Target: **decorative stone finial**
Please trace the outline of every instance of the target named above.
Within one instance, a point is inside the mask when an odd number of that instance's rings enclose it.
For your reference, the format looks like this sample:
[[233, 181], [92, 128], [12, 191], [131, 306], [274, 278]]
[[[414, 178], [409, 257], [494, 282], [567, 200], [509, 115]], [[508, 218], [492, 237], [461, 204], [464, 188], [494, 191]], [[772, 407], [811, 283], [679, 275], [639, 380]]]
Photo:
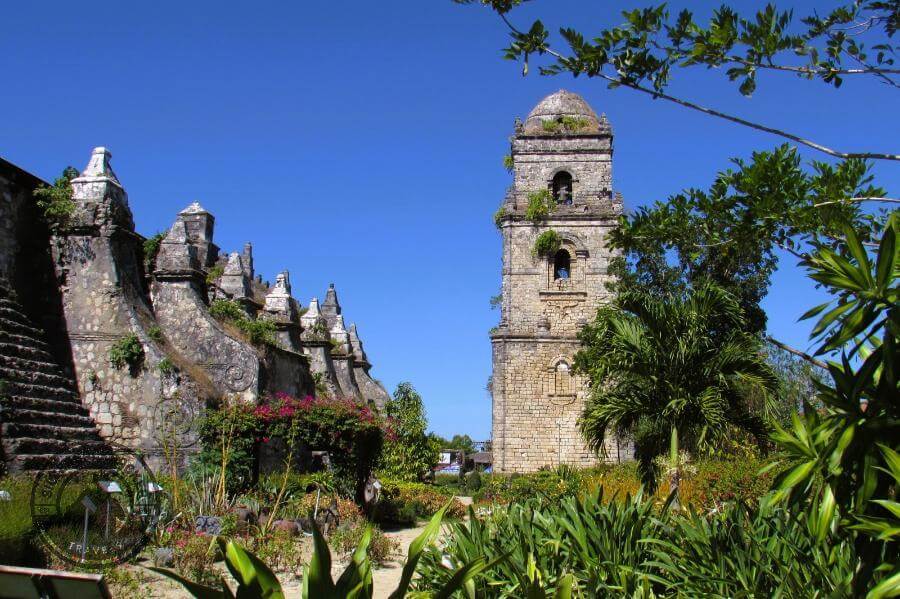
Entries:
[[357, 327], [355, 323], [352, 323], [349, 329], [349, 340], [355, 359], [361, 362], [367, 362], [367, 357], [364, 351], [362, 343], [358, 335]]
[[178, 214], [184, 215], [193, 214], [210, 214], [200, 203], [195, 201], [190, 204]]
[[219, 287], [233, 299], [237, 299], [246, 298], [250, 296], [249, 282], [244, 269], [240, 255], [236, 252], [232, 252], [229, 256], [227, 263], [220, 278]]
[[111, 152], [105, 147], [97, 147], [93, 149], [91, 157], [87, 166], [81, 174], [81, 177], [90, 178], [97, 178], [101, 177], [110, 179], [118, 183], [118, 180], [110, 165], [110, 160], [112, 156]]

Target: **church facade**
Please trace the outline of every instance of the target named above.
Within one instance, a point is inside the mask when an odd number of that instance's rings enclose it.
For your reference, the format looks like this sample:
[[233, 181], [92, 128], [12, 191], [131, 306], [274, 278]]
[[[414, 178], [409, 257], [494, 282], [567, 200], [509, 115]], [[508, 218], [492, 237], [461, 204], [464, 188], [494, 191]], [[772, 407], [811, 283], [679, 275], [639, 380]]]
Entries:
[[586, 466], [601, 461], [619, 461], [631, 455], [630, 446], [611, 437], [599, 456], [585, 446], [577, 425], [589, 391], [586, 378], [572, 372], [573, 358], [579, 347], [578, 332], [596, 313], [598, 307], [610, 299], [608, 265], [614, 256], [606, 246], [607, 237], [622, 212], [622, 197], [612, 190], [613, 132], [604, 115], [599, 117], [579, 95], [562, 90], [542, 99], [523, 123], [518, 121], [511, 142], [511, 168], [514, 180], [496, 216], [503, 242], [501, 321], [491, 334], [493, 362], [491, 390], [493, 399], [492, 418], [493, 462], [495, 472], [527, 472], [560, 464]]

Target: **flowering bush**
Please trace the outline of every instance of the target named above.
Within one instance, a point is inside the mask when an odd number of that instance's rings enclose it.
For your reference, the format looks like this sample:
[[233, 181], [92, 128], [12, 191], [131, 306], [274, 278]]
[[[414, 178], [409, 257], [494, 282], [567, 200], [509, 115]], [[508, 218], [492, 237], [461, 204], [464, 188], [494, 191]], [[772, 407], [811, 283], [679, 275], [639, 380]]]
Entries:
[[224, 446], [229, 456], [227, 471], [231, 479], [229, 487], [235, 490], [247, 485], [251, 480], [256, 452], [260, 444], [268, 443], [278, 438], [309, 449], [329, 451], [337, 485], [341, 492], [358, 494], [379, 457], [388, 423], [370, 408], [351, 399], [332, 399], [309, 397], [297, 399], [281, 392], [259, 406], [235, 405], [208, 411], [201, 425], [201, 435], [205, 443], [200, 462], [207, 466], [219, 467]]

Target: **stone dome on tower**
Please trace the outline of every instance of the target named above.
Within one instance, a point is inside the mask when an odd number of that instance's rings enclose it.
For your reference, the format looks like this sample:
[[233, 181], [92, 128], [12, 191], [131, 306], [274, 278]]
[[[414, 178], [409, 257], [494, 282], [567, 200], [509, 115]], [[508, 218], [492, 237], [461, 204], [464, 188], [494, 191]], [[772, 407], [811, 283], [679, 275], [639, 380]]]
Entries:
[[561, 122], [563, 118], [576, 119], [584, 125], [576, 132], [584, 134], [595, 133], [605, 125], [605, 117], [599, 117], [590, 106], [580, 95], [564, 90], [560, 90], [547, 96], [539, 102], [529, 114], [524, 123], [524, 133], [530, 135], [537, 135], [549, 133], [544, 122]]

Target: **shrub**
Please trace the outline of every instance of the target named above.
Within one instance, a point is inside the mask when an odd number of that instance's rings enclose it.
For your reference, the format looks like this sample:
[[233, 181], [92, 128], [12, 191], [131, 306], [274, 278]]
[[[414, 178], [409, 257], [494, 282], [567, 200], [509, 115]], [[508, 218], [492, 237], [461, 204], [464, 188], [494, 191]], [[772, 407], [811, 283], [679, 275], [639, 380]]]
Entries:
[[381, 453], [384, 421], [370, 408], [351, 399], [316, 398], [309, 396], [301, 400], [280, 393], [258, 406], [234, 405], [207, 411], [199, 426], [203, 447], [200, 456], [200, 465], [207, 470], [219, 468], [222, 458], [223, 439], [227, 441], [229, 489], [239, 490], [251, 482], [256, 444], [269, 442], [277, 438], [285, 439], [290, 431], [296, 434], [295, 442], [303, 446], [329, 451], [337, 490], [344, 494], [357, 496]]
[[65, 169], [60, 177], [55, 180], [52, 186], [43, 185], [34, 190], [33, 195], [36, 200], [36, 205], [41, 211], [45, 222], [54, 230], [65, 226], [75, 211], [76, 205], [72, 198], [71, 180], [77, 177], [79, 173], [75, 168], [70, 166]]
[[154, 325], [148, 328], [147, 333], [151, 340], [158, 342], [161, 342], [163, 339], [163, 335], [161, 327]]
[[[407, 526], [416, 524], [418, 518], [430, 517], [439, 511], [453, 494], [452, 490], [422, 483], [411, 482], [388, 479], [381, 479], [382, 488], [378, 502], [373, 510], [372, 519], [382, 524]], [[462, 518], [466, 511], [464, 506], [458, 500], [453, 500], [447, 511], [447, 516], [451, 518]]]
[[555, 254], [561, 246], [562, 239], [554, 230], [550, 229], [541, 233], [537, 238], [532, 249], [533, 256], [549, 256]]
[[136, 371], [140, 366], [144, 358], [144, 349], [137, 335], [132, 333], [121, 338], [112, 345], [109, 350], [109, 358], [111, 363], [115, 368], [120, 369], [127, 365], [132, 372]]
[[183, 575], [203, 584], [218, 584], [218, 576], [213, 567], [217, 557], [218, 550], [213, 537], [193, 532], [181, 531], [173, 534], [174, 564], [175, 568]]
[[[336, 530], [331, 534], [330, 543], [335, 552], [344, 557], [356, 548], [368, 525], [363, 521], [342, 522]], [[373, 563], [381, 565], [389, 561], [390, 557], [399, 550], [400, 546], [399, 542], [385, 535], [383, 531], [377, 527], [371, 527], [371, 540], [367, 550], [368, 557]]]
[[305, 561], [303, 557], [303, 546], [296, 538], [285, 532], [275, 531], [265, 535], [256, 535], [248, 548], [274, 571], [289, 573], [298, 578], [301, 574]]
[[478, 492], [482, 486], [481, 474], [477, 470], [469, 473], [466, 477], [466, 488], [468, 492], [473, 494]]
[[215, 318], [220, 320], [237, 321], [247, 317], [246, 312], [235, 302], [223, 299], [217, 299], [212, 302], [209, 309], [209, 313]]
[[503, 165], [507, 172], [513, 173], [514, 168], [514, 160], [512, 154], [508, 154], [503, 156]]
[[527, 194], [528, 202], [525, 215], [528, 220], [537, 223], [547, 218], [554, 208], [553, 196], [547, 188]]
[[252, 319], [247, 314], [235, 301], [219, 299], [212, 302], [208, 311], [214, 318], [231, 323], [254, 345], [276, 345], [275, 335], [276, 329], [275, 325], [272, 321]]

